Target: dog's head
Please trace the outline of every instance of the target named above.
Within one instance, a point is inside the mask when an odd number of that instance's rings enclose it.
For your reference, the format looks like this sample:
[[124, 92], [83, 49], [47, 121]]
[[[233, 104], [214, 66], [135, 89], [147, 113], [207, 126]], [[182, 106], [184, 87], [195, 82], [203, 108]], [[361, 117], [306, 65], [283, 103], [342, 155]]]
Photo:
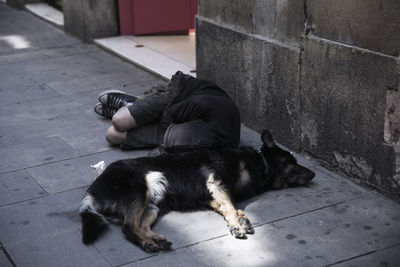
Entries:
[[263, 144], [261, 150], [262, 155], [263, 155], [267, 162], [268, 166], [269, 177], [272, 177], [272, 188], [276, 189], [280, 188], [305, 185], [311, 181], [314, 178], [315, 174], [314, 172], [298, 164], [294, 156], [289, 152], [282, 149], [276, 145], [273, 139], [271, 134], [268, 130], [264, 130], [261, 136]]

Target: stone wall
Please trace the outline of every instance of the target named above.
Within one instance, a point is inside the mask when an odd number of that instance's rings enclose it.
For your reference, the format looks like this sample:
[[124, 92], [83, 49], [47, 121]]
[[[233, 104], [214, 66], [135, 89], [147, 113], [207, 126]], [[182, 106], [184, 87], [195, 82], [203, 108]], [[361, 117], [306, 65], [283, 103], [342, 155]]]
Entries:
[[95, 0], [63, 0], [64, 26], [65, 31], [77, 37], [84, 42], [92, 42], [95, 38], [111, 37], [119, 34], [118, 17], [118, 9], [116, 0], [103, 0], [99, 1]]
[[400, 59], [400, 0], [339, 0], [335, 1], [315, 0], [199, 0], [199, 13], [196, 18], [197, 72], [198, 77], [213, 80], [225, 88], [240, 107], [243, 123], [256, 130], [269, 129], [280, 143], [292, 149], [308, 153], [329, 167], [389, 193], [400, 196]]
[[26, 3], [27, 4], [34, 3], [38, 3], [42, 1], [40, 0], [6, 0], [6, 4], [14, 8], [19, 9], [23, 9]]

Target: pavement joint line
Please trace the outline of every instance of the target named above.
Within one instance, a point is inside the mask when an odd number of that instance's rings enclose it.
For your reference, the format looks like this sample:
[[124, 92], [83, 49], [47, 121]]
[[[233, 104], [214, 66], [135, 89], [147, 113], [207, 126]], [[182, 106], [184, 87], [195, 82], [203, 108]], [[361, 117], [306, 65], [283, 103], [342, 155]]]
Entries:
[[[109, 265], [109, 266], [113, 266], [113, 265], [101, 252], [95, 245], [92, 245], [98, 253]], [[79, 227], [75, 228], [80, 232], [82, 233], [81, 229]]]
[[82, 186], [81, 186], [69, 189], [62, 191], [56, 192], [50, 195], [56, 195], [68, 192], [75, 190], [85, 188], [87, 188], [91, 185], [84, 185]]
[[358, 258], [368, 255], [373, 254], [377, 252], [377, 250], [373, 250], [368, 252], [352, 257], [342, 260], [336, 262], [331, 264], [325, 265], [324, 266], [324, 267], [328, 267], [336, 265], [342, 263]]
[[[15, 105], [22, 105], [26, 103], [34, 102], [35, 101], [46, 100], [56, 97], [64, 96], [62, 95], [56, 95], [58, 96], [53, 96], [45, 97], [37, 99], [34, 99], [22, 101], [17, 102], [3, 105], [0, 106], [3, 107], [7, 107]], [[58, 94], [58, 92], [55, 92], [54, 89], [50, 88], [46, 88], [48, 89], [52, 89], [51, 90]]]
[[38, 52], [44, 58], [30, 59], [27, 60], [14, 62], [0, 63], [0, 65], [9, 65], [22, 64], [28, 62], [33, 62], [46, 60], [53, 59], [57, 58], [58, 59], [65, 57], [68, 57], [85, 54], [89, 56], [99, 51], [88, 51], [76, 52], [69, 54], [59, 55], [61, 56], [53, 55], [46, 55], [43, 51], [49, 50], [53, 50], [67, 48], [74, 48], [74, 46], [76, 46], [76, 48], [79, 48], [79, 45], [68, 45], [68, 46], [51, 47], [47, 48], [42, 48], [30, 50], [22, 52], [11, 53], [9, 54], [0, 55], [0, 59], [4, 56], [10, 56], [19, 55], [25, 53]]
[[271, 224], [284, 220], [297, 217], [305, 214], [320, 210], [327, 208], [347, 202], [348, 201], [345, 200], [341, 201], [331, 204], [321, 207], [317, 208], [307, 211], [293, 215], [285, 217], [271, 221], [265, 223], [257, 224], [254, 228], [263, 226], [269, 224]]
[[151, 258], [156, 257], [162, 254], [165, 254], [166, 253], [175, 251], [175, 248], [174, 250], [170, 249], [172, 250], [161, 252], [159, 252], [153, 255], [150, 255], [146, 257], [138, 259], [131, 261], [126, 262], [121, 264], [115, 265], [113, 266], [116, 267], [122, 267], [128, 265], [128, 264], [137, 263]]
[[161, 254], [166, 254], [164, 253], [172, 252], [184, 249], [201, 243], [206, 242], [223, 237], [228, 236], [230, 236], [227, 234], [223, 234], [225, 235], [222, 235], [214, 237], [208, 239], [195, 242], [196, 243], [189, 244], [172, 249], [168, 251], [161, 251], [158, 253], [154, 255], [147, 256], [143, 258], [141, 258], [121, 264], [117, 265], [114, 266], [116, 267], [121, 267], [127, 265], [127, 264], [136, 263], [150, 258], [158, 256]]
[[59, 235], [65, 232], [69, 231], [73, 229], [77, 229], [77, 226], [70, 226], [65, 228], [59, 229], [57, 232], [56, 230], [54, 231], [48, 232], [34, 236], [35, 237], [27, 238], [23, 239], [14, 241], [4, 245], [4, 248], [9, 247], [13, 247], [24, 243], [29, 242], [33, 240], [36, 240], [41, 238], [46, 237], [53, 235]]
[[27, 166], [22, 168], [14, 169], [7, 171], [0, 171], [0, 174], [6, 174], [11, 172], [15, 172], [21, 170], [27, 170], [31, 168], [42, 166], [43, 166], [55, 163], [61, 162], [67, 160], [75, 159], [76, 158], [81, 158], [79, 157], [70, 157], [72, 158], [68, 158], [57, 160], [50, 162], [43, 163], [35, 165]]
[[58, 138], [65, 144], [73, 151], [75, 152], [78, 157], [73, 157], [76, 158], [81, 158], [81, 156], [78, 151], [79, 150], [77, 150], [68, 143], [67, 140], [64, 139], [61, 135], [62, 134], [58, 134], [57, 136], [56, 134], [57, 138]]
[[[111, 148], [108, 150], [102, 151], [90, 153], [85, 155], [79, 155], [78, 157], [74, 157], [63, 159], [58, 160], [50, 162], [48, 162], [36, 165], [29, 166], [22, 168], [9, 171], [1, 172], [0, 173], [0, 174], [4, 174], [8, 173], [15, 172], [22, 170], [26, 170], [29, 174], [29, 169], [37, 167], [44, 166], [51, 164], [58, 163], [64, 161], [70, 160], [77, 159], [94, 155], [96, 155], [110, 151], [114, 150]], [[64, 142], [65, 142], [65, 140], [61, 140]], [[72, 150], [76, 151], [75, 149]], [[58, 135], [57, 137], [59, 137]]]
[[46, 191], [44, 191], [48, 194], [46, 195], [44, 195], [23, 200], [11, 203], [6, 204], [4, 205], [0, 205], [0, 209], [5, 207], [21, 203], [34, 200], [50, 196], [50, 194]]
[[37, 181], [36, 180], [27, 169], [24, 169], [25, 172], [30, 176], [32, 180], [34, 180], [37, 185], [45, 192], [48, 194], [46, 195], [50, 195], [50, 193]]
[[[49, 81], [43, 84], [43, 86], [47, 87], [49, 89], [56, 90], [50, 86], [49, 83], [62, 83], [66, 82], [75, 81], [81, 80], [87, 78], [94, 78], [106, 76], [109, 75], [126, 73], [124, 74], [130, 74], [131, 72], [127, 70], [125, 70], [123, 71], [110, 72], [105, 74], [91, 75], [86, 76], [88, 77], [74, 78], [70, 79], [61, 81]], [[78, 93], [91, 91], [95, 90], [106, 89], [112, 87], [117, 87], [115, 86], [106, 86], [104, 87], [100, 87], [83, 91]], [[150, 77], [148, 81], [150, 81], [152, 80]], [[126, 84], [124, 83], [120, 84], [122, 85]], [[73, 95], [75, 95], [75, 93], [70, 94]], [[143, 82], [147, 81], [148, 80], [144, 80]], [[133, 84], [131, 83], [125, 83], [128, 84]], [[56, 93], [58, 93], [57, 90]]]
[[5, 247], [2, 246], [0, 249], [4, 254], [9, 261], [12, 265], [12, 266], [16, 267], [16, 265], [14, 261], [10, 255], [9, 254]]
[[[154, 80], [152, 79], [148, 79], [150, 80], [140, 81], [141, 82], [125, 83], [121, 84], [121, 86], [112, 86], [101, 88], [90, 89], [88, 90], [77, 92], [70, 95], [61, 95], [59, 96], [64, 96], [68, 97], [77, 95], [86, 93], [91, 92], [98, 90], [106, 90], [118, 88], [120, 89], [124, 89], [123, 86], [132, 85], [140, 85], [141, 83], [150, 82]], [[34, 100], [29, 100], [32, 101], [36, 101]], [[127, 73], [129, 73], [128, 71]], [[54, 90], [53, 88], [52, 90]], [[96, 99], [95, 100], [96, 102]]]
[[152, 255], [141, 258], [121, 264], [117, 265], [114, 266], [116, 267], [120, 267], [124, 266], [128, 264], [135, 263], [154, 257], [158, 256], [162, 254], [163, 254], [180, 250], [194, 246], [201, 243], [206, 242], [223, 237], [228, 236], [230, 235], [226, 234], [223, 234], [225, 235], [222, 235], [214, 237], [208, 239], [195, 242], [196, 243], [189, 244], [172, 249], [168, 251], [161, 251], [154, 255]]

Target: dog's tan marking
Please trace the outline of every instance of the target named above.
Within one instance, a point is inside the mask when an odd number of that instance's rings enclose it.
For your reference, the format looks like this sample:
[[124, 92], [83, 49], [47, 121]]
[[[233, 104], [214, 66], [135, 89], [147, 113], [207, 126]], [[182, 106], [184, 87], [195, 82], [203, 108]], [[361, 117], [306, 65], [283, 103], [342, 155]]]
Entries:
[[157, 247], [156, 245], [149, 236], [146, 230], [146, 228], [142, 229], [142, 218], [144, 217], [146, 209], [150, 200], [150, 193], [148, 189], [146, 192], [146, 197], [144, 203], [140, 202], [133, 202], [125, 213], [123, 224], [125, 225], [134, 236], [132, 236], [128, 233], [124, 233], [130, 238], [134, 238], [131, 240], [139, 244], [146, 250], [146, 246], [149, 250]]
[[141, 224], [142, 231], [144, 234], [146, 238], [150, 239], [156, 243], [162, 250], [169, 250], [172, 243], [167, 240], [164, 236], [154, 233], [151, 229], [152, 224], [156, 221], [158, 214], [159, 210], [158, 207], [153, 204], [149, 203], [149, 204], [144, 213], [142, 217]]
[[134, 202], [125, 214], [124, 221], [124, 225], [128, 227], [129, 231], [124, 233], [136, 243], [138, 243], [142, 248], [148, 252], [153, 252], [161, 250], [166, 250], [170, 249], [172, 243], [170, 242], [164, 237], [151, 231], [151, 226], [156, 220], [159, 211], [158, 207], [151, 203], [152, 193], [150, 190], [147, 190], [146, 193], [145, 203]]
[[214, 210], [223, 215], [232, 233], [235, 237], [242, 238], [246, 237], [246, 232], [240, 224], [239, 222], [240, 216], [238, 212], [235, 208], [233, 204], [229, 195], [223, 187], [220, 181], [215, 179], [215, 173], [210, 173], [208, 177], [206, 185], [208, 189], [211, 194], [213, 199], [210, 203], [210, 205]]
[[141, 225], [142, 229], [147, 230], [145, 231], [150, 230], [150, 228], [157, 218], [159, 210], [158, 207], [153, 204], [149, 203], [148, 207], [146, 208], [145, 212], [142, 217], [141, 221]]

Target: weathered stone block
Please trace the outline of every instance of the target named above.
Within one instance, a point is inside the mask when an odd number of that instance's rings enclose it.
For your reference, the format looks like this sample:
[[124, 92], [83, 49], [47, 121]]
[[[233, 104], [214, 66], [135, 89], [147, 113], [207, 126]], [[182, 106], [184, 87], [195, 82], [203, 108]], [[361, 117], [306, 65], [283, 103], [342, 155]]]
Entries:
[[326, 161], [344, 171], [383, 188], [399, 190], [393, 183], [395, 160], [394, 146], [384, 144], [384, 124], [386, 108], [386, 93], [389, 88], [399, 88], [399, 77], [396, 71], [396, 58], [361, 49], [346, 46], [315, 37], [305, 37], [302, 42], [304, 49], [301, 70], [301, 122], [302, 142], [304, 149], [316, 157]]
[[[238, 88], [238, 104], [241, 110], [242, 118], [243, 123], [255, 129], [260, 132], [265, 128], [270, 129], [277, 141], [291, 148], [296, 150], [300, 148], [300, 130], [299, 105], [300, 101], [299, 96], [298, 65], [299, 52], [298, 50], [286, 47], [261, 39], [253, 38], [251, 47], [252, 55], [251, 66], [247, 74], [249, 81], [249, 85], [245, 84], [240, 88]], [[246, 77], [246, 73], [242, 73], [240, 77]]]
[[[304, 22], [305, 18], [304, 11], [304, 5], [303, 1], [295, 0], [276, 0], [276, 28], [275, 30], [276, 34], [274, 38], [280, 41], [299, 45], [301, 40], [301, 36], [304, 31]], [[260, 17], [265, 16], [265, 14], [260, 14]]]
[[306, 9], [308, 17], [307, 19], [309, 26], [314, 28], [314, 34], [320, 37], [353, 45], [392, 55], [399, 55], [400, 51], [400, 1], [386, 0], [358, 0], [354, 1], [342, 0], [335, 1], [313, 0], [306, 0], [307, 5]]
[[298, 64], [299, 50], [293, 47], [259, 38], [255, 35], [246, 34], [205, 21], [201, 17], [197, 17], [197, 73], [199, 77], [215, 81], [227, 91], [239, 106], [243, 123], [258, 131], [266, 128], [270, 129], [278, 141], [291, 148], [300, 149], [299, 97]]
[[[222, 27], [217, 26], [211, 23], [205, 21], [200, 17], [196, 17], [196, 61], [197, 66], [196, 69], [197, 77], [213, 81], [225, 89], [232, 99], [235, 101], [237, 100], [237, 94], [236, 89], [242, 85], [247, 76], [242, 72], [250, 69], [250, 55], [246, 55], [245, 47], [251, 45], [250, 39], [246, 41], [246, 36], [242, 35], [235, 31]], [[239, 71], [242, 75], [238, 75]]]
[[86, 0], [69, 0], [64, 2], [63, 6], [65, 30], [82, 40], [86, 42], [90, 42], [96, 38], [115, 36], [119, 34], [118, 25], [117, 1], [111, 0], [104, 1]]
[[[214, 21], [219, 24], [226, 24], [231, 25], [237, 29], [241, 29], [246, 32], [252, 32], [253, 27], [253, 23], [252, 19], [253, 15], [253, 10], [256, 0], [240, 1], [242, 0], [233, 0], [229, 1], [225, 0], [216, 1], [212, 0], [200, 0], [199, 5], [198, 14], [203, 17], [205, 17]], [[267, 2], [273, 2], [272, 0]]]
[[23, 0], [6, 0], [6, 4], [14, 8], [18, 9], [22, 9], [24, 6], [25, 1]]
[[223, 24], [228, 25], [241, 32], [263, 35], [277, 40], [294, 44], [299, 44], [304, 27], [304, 10], [302, 1], [292, 0], [255, 0], [243, 1], [239, 0], [229, 1], [223, 1], [201, 0], [199, 7], [199, 15], [206, 18], [214, 21], [218, 24]]

